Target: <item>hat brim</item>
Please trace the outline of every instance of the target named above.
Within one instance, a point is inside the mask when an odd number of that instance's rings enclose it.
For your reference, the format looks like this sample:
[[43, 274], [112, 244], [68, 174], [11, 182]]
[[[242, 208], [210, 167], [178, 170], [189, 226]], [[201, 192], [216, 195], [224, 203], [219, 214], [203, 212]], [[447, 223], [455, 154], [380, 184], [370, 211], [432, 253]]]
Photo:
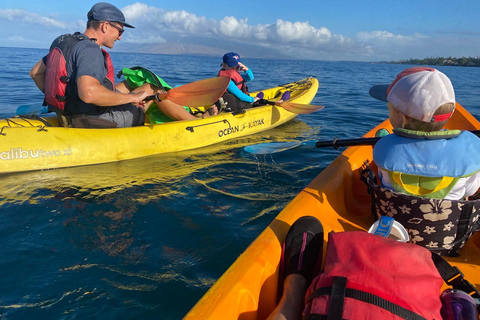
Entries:
[[135, 27], [127, 23], [123, 22], [123, 26], [126, 27], [131, 28], [135, 28]]
[[370, 96], [371, 96], [376, 99], [381, 101], [388, 102], [387, 97], [387, 90], [390, 85], [391, 84], [378, 84], [380, 85], [376, 85], [370, 88], [369, 92]]

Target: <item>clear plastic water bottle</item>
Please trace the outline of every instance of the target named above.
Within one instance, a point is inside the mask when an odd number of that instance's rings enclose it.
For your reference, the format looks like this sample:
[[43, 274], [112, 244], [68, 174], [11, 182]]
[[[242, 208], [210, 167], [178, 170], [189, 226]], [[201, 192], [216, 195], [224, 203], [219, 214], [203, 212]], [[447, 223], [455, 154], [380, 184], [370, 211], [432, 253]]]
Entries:
[[476, 307], [475, 300], [469, 295], [465, 292], [460, 290], [452, 289], [447, 289], [442, 292], [441, 297], [442, 304], [441, 311], [442, 318], [445, 320], [478, 320], [479, 316]]

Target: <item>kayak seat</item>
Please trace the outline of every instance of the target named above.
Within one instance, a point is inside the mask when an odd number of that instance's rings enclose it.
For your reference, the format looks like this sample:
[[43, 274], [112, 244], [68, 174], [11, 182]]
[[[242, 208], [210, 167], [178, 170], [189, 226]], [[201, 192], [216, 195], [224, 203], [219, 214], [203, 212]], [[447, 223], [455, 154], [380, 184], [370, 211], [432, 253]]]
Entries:
[[371, 210], [374, 220], [378, 220], [382, 216], [390, 216], [403, 225], [409, 232], [411, 242], [426, 248], [441, 255], [458, 256], [458, 252], [465, 244], [472, 234], [480, 229], [480, 200], [450, 200], [408, 195], [385, 188], [379, 184], [375, 174], [367, 164], [362, 173], [362, 179], [367, 186], [371, 199]]
[[118, 126], [115, 122], [107, 120], [89, 116], [84, 115], [68, 116], [61, 114], [57, 113], [57, 117], [59, 122], [59, 125], [63, 127], [78, 128], [114, 128]]

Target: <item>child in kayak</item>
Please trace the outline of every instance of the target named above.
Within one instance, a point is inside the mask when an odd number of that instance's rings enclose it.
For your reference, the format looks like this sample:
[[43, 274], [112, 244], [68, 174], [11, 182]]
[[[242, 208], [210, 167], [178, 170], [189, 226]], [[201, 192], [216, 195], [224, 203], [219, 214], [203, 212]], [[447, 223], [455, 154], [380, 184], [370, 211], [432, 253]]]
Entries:
[[[375, 146], [373, 152], [373, 158], [379, 169], [379, 177], [383, 187], [399, 192], [410, 195], [441, 199], [458, 200], [474, 195], [480, 187], [480, 139], [469, 131], [449, 130], [442, 130], [455, 110], [455, 93], [450, 80], [444, 73], [432, 68], [416, 67], [403, 70], [390, 85], [376, 85], [369, 90], [371, 96], [382, 101], [388, 102], [389, 118], [395, 133], [384, 137]], [[468, 156], [458, 156], [468, 150]]]
[[[248, 93], [248, 89], [246, 82], [251, 82], [254, 78], [252, 71], [247, 66], [242, 63], [239, 55], [234, 52], [228, 52], [223, 57], [222, 69], [218, 72], [217, 76], [228, 76], [231, 80], [226, 92], [222, 97], [228, 108], [233, 112], [235, 112], [252, 107], [253, 103], [259, 100], [262, 97], [251, 97]], [[218, 101], [216, 104], [219, 109], [221, 107]], [[240, 72], [244, 72], [243, 76]]]
[[390, 85], [377, 85], [370, 89], [370, 96], [388, 103], [390, 122], [394, 128], [393, 133], [383, 137], [377, 142], [373, 150], [373, 159], [378, 168], [379, 185], [376, 181], [375, 174], [367, 165], [363, 175], [373, 202], [372, 213], [377, 220], [382, 216], [392, 216], [407, 229], [412, 242], [440, 255], [457, 255], [472, 234], [479, 229], [480, 200], [477, 200], [480, 183], [480, 138], [468, 131], [452, 130], [442, 130], [449, 120], [455, 109], [455, 93], [451, 82], [445, 74], [433, 68], [418, 67], [407, 69], [401, 72]]
[[[459, 230], [470, 228], [478, 219], [477, 209], [472, 210], [478, 201], [457, 201], [477, 194], [480, 184], [480, 139], [469, 131], [449, 130], [442, 130], [455, 110], [455, 96], [452, 84], [446, 75], [434, 68], [408, 68], [400, 73], [391, 84], [374, 86], [370, 90], [370, 96], [388, 103], [390, 121], [395, 132], [379, 140], [373, 149], [373, 158], [378, 167], [383, 191], [389, 193], [382, 201], [387, 211], [383, 212], [377, 207], [376, 214], [395, 216], [409, 231], [411, 242], [425, 247], [433, 252], [443, 253], [449, 249], [455, 254], [456, 249], [461, 248], [473, 231], [466, 232], [458, 239]], [[279, 304], [267, 319], [300, 319], [305, 302], [305, 292], [316, 274], [316, 270], [322, 256], [322, 248], [318, 238], [323, 237], [321, 225], [311, 217], [303, 217], [293, 224], [286, 237], [282, 254], [285, 269], [278, 284], [283, 290]], [[454, 237], [443, 236], [454, 227], [458, 235]], [[429, 234], [436, 235], [435, 241], [422, 242]], [[402, 194], [410, 200], [400, 204], [398, 194]], [[425, 198], [429, 201], [419, 209], [417, 203]], [[460, 211], [463, 216], [459, 219], [456, 211]], [[460, 156], [468, 150], [467, 156]], [[414, 226], [407, 225], [411, 220]]]

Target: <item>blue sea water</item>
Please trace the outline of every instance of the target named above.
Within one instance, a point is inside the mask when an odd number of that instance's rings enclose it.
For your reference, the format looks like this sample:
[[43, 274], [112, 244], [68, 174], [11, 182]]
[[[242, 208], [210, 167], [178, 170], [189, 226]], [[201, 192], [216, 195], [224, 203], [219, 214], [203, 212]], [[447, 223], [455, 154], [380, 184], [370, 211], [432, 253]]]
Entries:
[[[254, 71], [255, 78], [249, 89], [253, 91], [313, 76], [320, 80], [320, 88], [312, 103], [327, 106], [322, 111], [308, 115], [303, 115], [280, 127], [260, 134], [197, 150], [101, 165], [4, 175], [0, 177], [0, 319], [180, 319], [289, 202], [340, 153], [335, 150], [303, 147], [270, 156], [257, 158], [242, 151], [242, 146], [261, 142], [306, 140], [359, 137], [388, 116], [385, 104], [370, 98], [367, 92], [371, 85], [390, 82], [406, 65], [356, 62], [325, 62], [282, 60], [275, 61], [244, 58], [244, 63]], [[19, 104], [42, 103], [42, 96], [28, 76], [28, 71], [47, 51], [37, 49], [0, 48], [0, 64], [4, 70], [0, 75], [0, 117], [13, 116]], [[140, 65], [159, 73], [171, 86], [216, 76], [221, 58], [120, 53], [112, 52], [112, 58], [116, 68]], [[457, 100], [475, 116], [480, 118], [480, 68], [437, 67], [451, 78], [456, 90]]]

